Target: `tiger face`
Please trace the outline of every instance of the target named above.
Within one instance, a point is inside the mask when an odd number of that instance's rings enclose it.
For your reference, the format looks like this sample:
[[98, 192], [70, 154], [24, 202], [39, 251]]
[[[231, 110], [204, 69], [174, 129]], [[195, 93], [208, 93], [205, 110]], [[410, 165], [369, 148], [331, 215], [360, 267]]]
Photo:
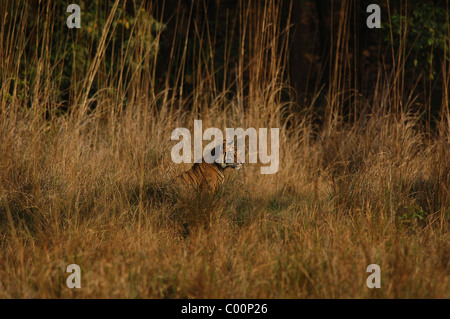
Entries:
[[[238, 156], [237, 150], [234, 146], [234, 141], [229, 142], [228, 144], [225, 140], [220, 148], [222, 152], [221, 156], [215, 161], [218, 166], [223, 169], [230, 168], [232, 168], [238, 170], [242, 167], [243, 163], [241, 159]], [[213, 156], [216, 154], [212, 154]]]

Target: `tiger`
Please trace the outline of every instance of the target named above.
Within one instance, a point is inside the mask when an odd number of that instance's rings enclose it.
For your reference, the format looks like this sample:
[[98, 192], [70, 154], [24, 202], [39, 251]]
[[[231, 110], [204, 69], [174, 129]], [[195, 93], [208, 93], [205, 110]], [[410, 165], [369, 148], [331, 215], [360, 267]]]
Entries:
[[[214, 161], [213, 163], [208, 163], [204, 161], [198, 163], [194, 163], [192, 167], [175, 178], [172, 182], [173, 184], [178, 190], [195, 191], [203, 193], [216, 194], [219, 188], [224, 182], [225, 177], [224, 172], [227, 168], [232, 168], [239, 171], [243, 164], [238, 157], [237, 151], [234, 147], [234, 143], [227, 143], [225, 140], [220, 147], [222, 151], [222, 156]], [[215, 156], [215, 150], [212, 150], [212, 155]], [[230, 160], [227, 161], [227, 153], [229, 153], [228, 157]], [[233, 160], [231, 160], [230, 155], [233, 155]]]

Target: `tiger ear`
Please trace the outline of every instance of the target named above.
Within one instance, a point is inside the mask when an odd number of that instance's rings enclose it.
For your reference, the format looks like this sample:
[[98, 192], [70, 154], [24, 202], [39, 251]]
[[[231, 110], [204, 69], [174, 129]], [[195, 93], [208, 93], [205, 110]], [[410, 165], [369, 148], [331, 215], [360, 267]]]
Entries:
[[228, 141], [224, 141], [223, 145], [224, 149], [229, 149], [229, 148], [234, 146], [234, 140], [233, 140], [229, 142]]

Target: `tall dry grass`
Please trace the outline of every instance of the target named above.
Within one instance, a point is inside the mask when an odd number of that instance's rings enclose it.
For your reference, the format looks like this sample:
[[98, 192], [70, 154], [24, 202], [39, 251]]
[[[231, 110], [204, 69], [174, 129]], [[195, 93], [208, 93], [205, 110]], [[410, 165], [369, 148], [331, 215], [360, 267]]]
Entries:
[[[449, 268], [450, 148], [448, 93], [442, 104], [441, 118], [434, 133], [425, 131], [419, 116], [408, 110], [415, 97], [401, 90], [401, 62], [386, 74], [381, 72], [372, 96], [358, 96], [360, 115], [350, 122], [344, 121], [342, 109], [346, 99], [355, 94], [342, 78], [352, 65], [338, 63], [345, 55], [342, 50], [348, 40], [344, 20], [334, 50], [333, 73], [323, 106], [327, 110], [323, 126], [316, 123], [313, 104], [300, 106], [286, 101], [283, 95], [292, 93], [285, 81], [285, 73], [289, 28], [280, 28], [280, 5], [274, 1], [242, 2], [239, 15], [230, 18], [230, 24], [238, 22], [241, 54], [233, 58], [234, 78], [221, 84], [216, 82], [213, 59], [215, 40], [213, 26], [198, 26], [198, 41], [203, 49], [191, 61], [186, 58], [186, 43], [178, 43], [175, 35], [168, 74], [176, 79], [174, 85], [157, 92], [153, 80], [158, 60], [144, 43], [134, 40], [116, 61], [125, 61], [128, 54], [142, 65], [126, 76], [124, 63], [107, 68], [105, 54], [120, 15], [111, 12], [100, 42], [87, 49], [96, 52], [94, 60], [87, 61], [87, 74], [73, 74], [68, 112], [61, 114], [56, 111], [61, 103], [56, 92], [64, 62], [51, 63], [49, 47], [57, 45], [64, 49], [68, 43], [54, 43], [52, 32], [59, 7], [51, 2], [44, 3], [37, 15], [15, 8], [28, 2], [5, 1], [6, 12], [19, 28], [2, 28], [0, 35], [1, 86], [0, 143], [0, 298], [406, 298], [450, 298]], [[219, 199], [211, 202], [184, 202], [171, 196], [168, 186], [171, 178], [189, 166], [175, 166], [170, 159], [170, 132], [177, 127], [192, 128], [194, 119], [203, 119], [203, 127], [280, 127], [280, 169], [276, 175], [259, 175], [259, 165], [246, 164], [242, 170], [229, 173]], [[82, 289], [67, 289], [65, 267], [74, 263], [81, 266]], [[366, 288], [366, 268], [370, 263], [381, 266], [382, 289]], [[186, 63], [194, 63], [192, 96], [183, 91]], [[208, 223], [202, 223], [200, 213], [185, 232], [179, 212], [186, 216], [205, 211], [209, 212]], [[32, 37], [24, 31], [28, 19], [40, 19], [42, 30], [35, 30]], [[19, 80], [24, 67], [34, 71], [33, 81], [20, 87]], [[30, 38], [39, 43], [39, 52], [28, 52], [27, 47]], [[148, 31], [143, 24], [136, 23], [130, 27], [137, 34]], [[180, 20], [178, 32], [184, 32], [182, 19], [193, 19], [189, 16], [173, 17]], [[89, 92], [94, 82], [98, 91], [92, 96]], [[159, 34], [155, 34], [154, 46], [158, 46]]]

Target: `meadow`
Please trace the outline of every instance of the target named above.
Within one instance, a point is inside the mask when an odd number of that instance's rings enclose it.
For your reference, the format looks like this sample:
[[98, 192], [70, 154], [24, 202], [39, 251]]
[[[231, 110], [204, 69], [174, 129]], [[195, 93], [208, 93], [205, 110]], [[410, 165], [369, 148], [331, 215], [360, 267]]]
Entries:
[[[158, 54], [163, 28], [156, 28], [149, 9], [142, 6], [140, 16], [126, 26], [120, 0], [106, 10], [99, 9], [106, 17], [96, 28], [99, 36], [81, 50], [72, 45], [89, 32], [86, 20], [76, 36], [64, 29], [65, 38], [55, 39], [54, 34], [63, 27], [67, 16], [58, 2], [42, 2], [36, 15], [27, 9], [28, 2], [5, 1], [4, 20], [0, 34], [0, 298], [450, 298], [450, 111], [449, 106], [450, 62], [441, 64], [443, 96], [432, 123], [428, 121], [431, 99], [418, 100], [416, 92], [405, 89], [408, 78], [405, 67], [408, 42], [392, 52], [394, 64], [390, 69], [380, 64], [370, 95], [353, 90], [347, 76], [352, 75], [352, 57], [347, 54], [349, 26], [343, 17], [332, 47], [330, 78], [326, 87], [320, 86], [299, 104], [286, 77], [289, 30], [281, 27], [280, 8], [276, 1], [244, 2], [234, 19], [230, 13], [229, 24], [238, 24], [239, 36], [227, 34], [223, 53], [215, 50], [217, 39], [213, 26], [199, 25], [195, 31], [198, 49], [187, 55], [186, 42], [176, 35], [187, 31], [180, 16], [164, 81], [157, 82]], [[260, 175], [260, 164], [245, 163], [241, 170], [227, 172], [223, 187], [213, 200], [188, 200], [172, 196], [169, 181], [191, 165], [174, 165], [169, 154], [176, 142], [170, 140], [171, 131], [182, 126], [192, 130], [195, 119], [203, 119], [203, 127], [280, 128], [280, 165], [277, 174]], [[381, 269], [381, 289], [368, 289], [366, 266], [377, 263]], [[67, 265], [78, 264], [81, 269], [81, 289], [67, 289]], [[119, 35], [122, 28], [136, 37], [127, 42]], [[224, 66], [214, 64], [215, 54], [223, 54]], [[30, 20], [40, 21], [30, 34], [27, 24]], [[231, 42], [236, 42], [240, 52], [233, 53]], [[64, 75], [70, 62], [70, 77]], [[190, 231], [183, 229], [187, 218]]]

